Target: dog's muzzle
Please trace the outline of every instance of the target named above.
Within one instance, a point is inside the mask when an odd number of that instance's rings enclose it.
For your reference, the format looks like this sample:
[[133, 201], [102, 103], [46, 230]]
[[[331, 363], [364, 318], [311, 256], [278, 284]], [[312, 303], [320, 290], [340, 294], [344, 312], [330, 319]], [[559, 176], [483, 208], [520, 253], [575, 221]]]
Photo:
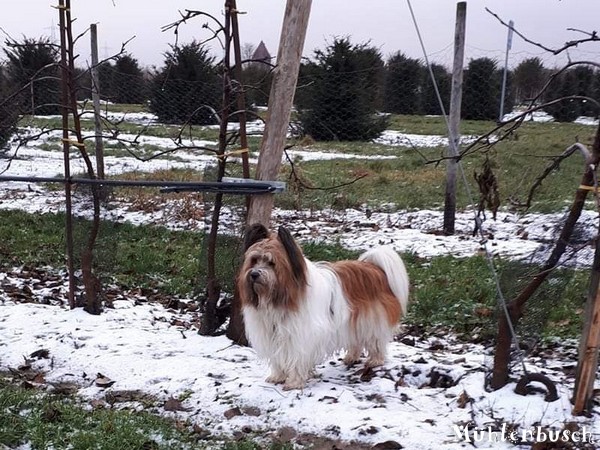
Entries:
[[261, 274], [259, 270], [253, 269], [249, 271], [248, 276], [249, 280], [254, 283], [255, 282], [257, 281]]

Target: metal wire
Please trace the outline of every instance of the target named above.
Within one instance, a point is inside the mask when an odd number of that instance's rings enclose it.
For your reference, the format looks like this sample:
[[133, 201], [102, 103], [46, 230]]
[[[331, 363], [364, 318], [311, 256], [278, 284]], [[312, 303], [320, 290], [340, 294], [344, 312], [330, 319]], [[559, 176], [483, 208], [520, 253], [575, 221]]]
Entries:
[[[499, 303], [507, 321], [512, 340], [516, 348], [518, 355], [524, 374], [528, 374], [520, 344], [502, 291], [496, 267], [493, 260], [493, 256], [487, 245], [487, 239], [484, 234], [483, 224], [481, 219], [473, 209], [474, 218], [478, 232], [481, 238], [480, 243], [483, 247], [488, 265], [492, 274]], [[428, 59], [426, 50], [414, 12], [410, 0], [407, 0], [407, 2], [427, 67], [428, 67], [431, 78], [450, 137], [449, 141], [456, 156], [458, 153], [458, 147], [460, 144], [451, 133], [449, 122], [437, 84], [434, 74]], [[467, 179], [461, 159], [457, 159], [457, 163], [469, 201], [473, 205], [475, 204], [473, 195]]]

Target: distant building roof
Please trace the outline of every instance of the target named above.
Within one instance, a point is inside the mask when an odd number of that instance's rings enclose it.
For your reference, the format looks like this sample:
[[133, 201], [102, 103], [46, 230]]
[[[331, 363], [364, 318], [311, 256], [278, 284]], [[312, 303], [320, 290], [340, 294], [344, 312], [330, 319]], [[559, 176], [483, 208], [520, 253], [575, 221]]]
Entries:
[[258, 46], [254, 52], [252, 56], [252, 59], [256, 61], [261, 61], [270, 62], [271, 60], [271, 56], [265, 45], [262, 39]]

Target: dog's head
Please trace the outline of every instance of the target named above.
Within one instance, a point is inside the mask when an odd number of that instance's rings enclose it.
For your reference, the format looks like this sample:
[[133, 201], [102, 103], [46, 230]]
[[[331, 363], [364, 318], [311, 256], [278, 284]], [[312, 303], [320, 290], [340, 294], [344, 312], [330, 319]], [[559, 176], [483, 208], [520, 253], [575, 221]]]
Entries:
[[247, 228], [244, 244], [245, 250], [243, 264], [238, 279], [238, 289], [242, 303], [247, 306], [285, 308], [295, 310], [306, 288], [307, 267], [306, 262], [301, 250], [287, 229], [280, 227], [277, 233], [268, 231], [263, 225], [255, 224]]

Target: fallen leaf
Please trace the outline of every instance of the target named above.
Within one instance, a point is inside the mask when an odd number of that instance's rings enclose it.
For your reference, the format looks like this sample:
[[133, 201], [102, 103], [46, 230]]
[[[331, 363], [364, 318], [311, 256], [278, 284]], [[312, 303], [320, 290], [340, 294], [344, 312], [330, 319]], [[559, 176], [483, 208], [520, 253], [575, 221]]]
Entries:
[[468, 404], [472, 402], [473, 400], [468, 394], [467, 392], [463, 390], [463, 391], [460, 395], [457, 400], [457, 404], [458, 408], [465, 408]]
[[96, 378], [95, 381], [96, 386], [100, 387], [101, 388], [107, 388], [111, 386], [116, 382], [112, 380], [105, 376], [100, 373], [98, 373]]
[[330, 396], [324, 396], [317, 401], [322, 402], [329, 404], [338, 403], [338, 399], [334, 397]]
[[31, 381], [38, 384], [44, 384], [45, 382], [45, 378], [43, 373], [37, 373], [33, 379]]
[[108, 405], [102, 400], [94, 399], [90, 401], [90, 407], [91, 405], [93, 409], [102, 409], [106, 407]]
[[237, 416], [239, 416], [243, 414], [239, 407], [234, 407], [224, 412], [224, 416], [229, 420], [234, 417]]
[[375, 444], [372, 448], [372, 450], [398, 450], [403, 449], [402, 445], [395, 441], [389, 440], [390, 441], [386, 441]]
[[182, 401], [172, 397], [165, 401], [164, 405], [164, 409], [167, 411], [184, 411], [189, 410], [183, 406]]
[[30, 354], [30, 358], [44, 359], [48, 359], [50, 354], [49, 350], [45, 349], [39, 349]]
[[261, 411], [258, 407], [254, 407], [250, 406], [251, 407], [243, 407], [241, 410], [243, 414], [248, 416], [257, 417], [261, 415]]

